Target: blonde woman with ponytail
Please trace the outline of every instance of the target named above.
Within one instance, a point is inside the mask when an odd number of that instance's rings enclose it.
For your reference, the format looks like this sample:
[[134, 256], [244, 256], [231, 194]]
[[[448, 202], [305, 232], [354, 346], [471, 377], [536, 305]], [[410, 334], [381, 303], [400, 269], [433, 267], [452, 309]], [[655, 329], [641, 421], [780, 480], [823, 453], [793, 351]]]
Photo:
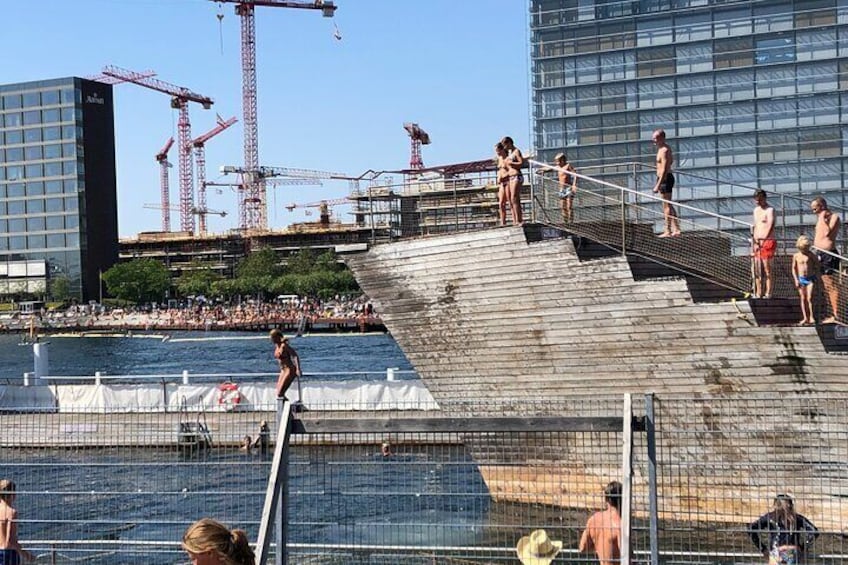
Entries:
[[255, 555], [248, 541], [245, 531], [238, 529], [231, 530], [222, 524], [212, 519], [204, 518], [191, 525], [183, 535], [182, 546], [189, 556], [193, 565], [255, 565]]

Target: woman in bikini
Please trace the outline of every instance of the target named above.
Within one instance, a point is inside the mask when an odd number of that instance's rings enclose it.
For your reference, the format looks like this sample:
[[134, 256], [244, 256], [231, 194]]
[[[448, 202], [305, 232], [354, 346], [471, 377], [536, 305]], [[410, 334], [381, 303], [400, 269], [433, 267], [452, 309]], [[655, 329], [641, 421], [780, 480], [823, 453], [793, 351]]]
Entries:
[[13, 505], [16, 497], [15, 490], [15, 484], [11, 480], [4, 479], [0, 481], [0, 565], [19, 565], [22, 558], [28, 562], [34, 560], [33, 555], [22, 548], [18, 540], [17, 525], [20, 518]]
[[275, 346], [274, 357], [278, 360], [280, 368], [280, 373], [277, 381], [276, 388], [277, 398], [284, 397], [286, 392], [291, 385], [295, 378], [301, 376], [301, 371], [298, 354], [288, 343], [288, 338], [283, 335], [279, 330], [275, 329], [270, 332], [270, 339]]
[[507, 153], [505, 164], [507, 166], [508, 186], [508, 199], [511, 206], [513, 225], [522, 225], [523, 221], [523, 214], [521, 206], [520, 193], [524, 182], [522, 170], [521, 170], [525, 163], [522, 153], [515, 145], [511, 137], [505, 136], [501, 141]]
[[508, 167], [505, 162], [507, 157], [507, 152], [502, 142], [495, 145], [495, 149], [497, 168], [498, 200], [498, 206], [500, 226], [506, 226], [506, 210], [508, 198], [509, 186]]

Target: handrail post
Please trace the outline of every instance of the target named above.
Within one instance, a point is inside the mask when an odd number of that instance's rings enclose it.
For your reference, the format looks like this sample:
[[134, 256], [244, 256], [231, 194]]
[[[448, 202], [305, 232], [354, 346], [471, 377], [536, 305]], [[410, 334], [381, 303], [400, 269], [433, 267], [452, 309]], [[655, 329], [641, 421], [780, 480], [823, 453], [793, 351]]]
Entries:
[[[637, 192], [638, 187], [638, 165], [634, 162], [632, 166], [633, 168], [632, 174], [633, 176], [633, 190]], [[636, 214], [635, 220], [638, 224], [641, 220], [641, 212], [639, 202], [638, 191], [635, 198]]]
[[622, 456], [621, 481], [622, 485], [621, 502], [621, 524], [620, 541], [621, 565], [630, 565], [630, 555], [631, 549], [630, 545], [631, 521], [632, 473], [633, 426], [632, 421], [632, 399], [630, 393], [625, 393], [623, 399], [622, 430]]
[[624, 190], [620, 188], [621, 212], [621, 251], [622, 257], [626, 258], [626, 243], [627, 221], [627, 212], [625, 198], [626, 195]]
[[291, 433], [291, 404], [286, 398], [278, 398], [277, 415], [277, 436], [273, 459], [263, 507], [256, 548], [256, 561], [258, 565], [266, 565], [271, 538], [270, 529], [276, 523], [275, 535], [276, 541], [276, 565], [287, 565], [287, 552], [286, 545], [288, 528], [286, 510], [287, 510], [289, 437]]
[[786, 237], [787, 237], [786, 222], [786, 211], [785, 196], [782, 194], [780, 194], [781, 220], [781, 241], [784, 246], [787, 246], [787, 242]]
[[654, 407], [654, 395], [648, 392], [645, 396], [646, 410], [646, 424], [649, 490], [648, 494], [649, 504], [649, 526], [651, 561], [651, 565], [659, 565], [659, 544], [658, 507], [657, 474], [656, 437], [656, 423]]

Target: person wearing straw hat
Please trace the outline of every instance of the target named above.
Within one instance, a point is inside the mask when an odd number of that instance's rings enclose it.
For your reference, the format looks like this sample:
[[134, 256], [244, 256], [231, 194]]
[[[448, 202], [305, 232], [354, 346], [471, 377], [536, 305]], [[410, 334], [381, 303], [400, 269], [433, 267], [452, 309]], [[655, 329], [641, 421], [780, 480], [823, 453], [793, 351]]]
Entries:
[[525, 565], [549, 565], [562, 548], [563, 544], [562, 541], [554, 541], [550, 540], [545, 530], [538, 529], [521, 538], [517, 544], [516, 549], [520, 562]]

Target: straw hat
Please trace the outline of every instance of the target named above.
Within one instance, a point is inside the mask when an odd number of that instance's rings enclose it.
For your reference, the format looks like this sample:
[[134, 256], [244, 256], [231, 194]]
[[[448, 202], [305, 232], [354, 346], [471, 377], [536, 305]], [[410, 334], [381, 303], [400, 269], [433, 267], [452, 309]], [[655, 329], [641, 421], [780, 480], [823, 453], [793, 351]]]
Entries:
[[528, 536], [522, 537], [518, 542], [516, 549], [519, 559], [524, 565], [549, 565], [561, 549], [563, 545], [562, 541], [553, 541], [549, 539], [547, 533], [542, 528], [534, 531]]

